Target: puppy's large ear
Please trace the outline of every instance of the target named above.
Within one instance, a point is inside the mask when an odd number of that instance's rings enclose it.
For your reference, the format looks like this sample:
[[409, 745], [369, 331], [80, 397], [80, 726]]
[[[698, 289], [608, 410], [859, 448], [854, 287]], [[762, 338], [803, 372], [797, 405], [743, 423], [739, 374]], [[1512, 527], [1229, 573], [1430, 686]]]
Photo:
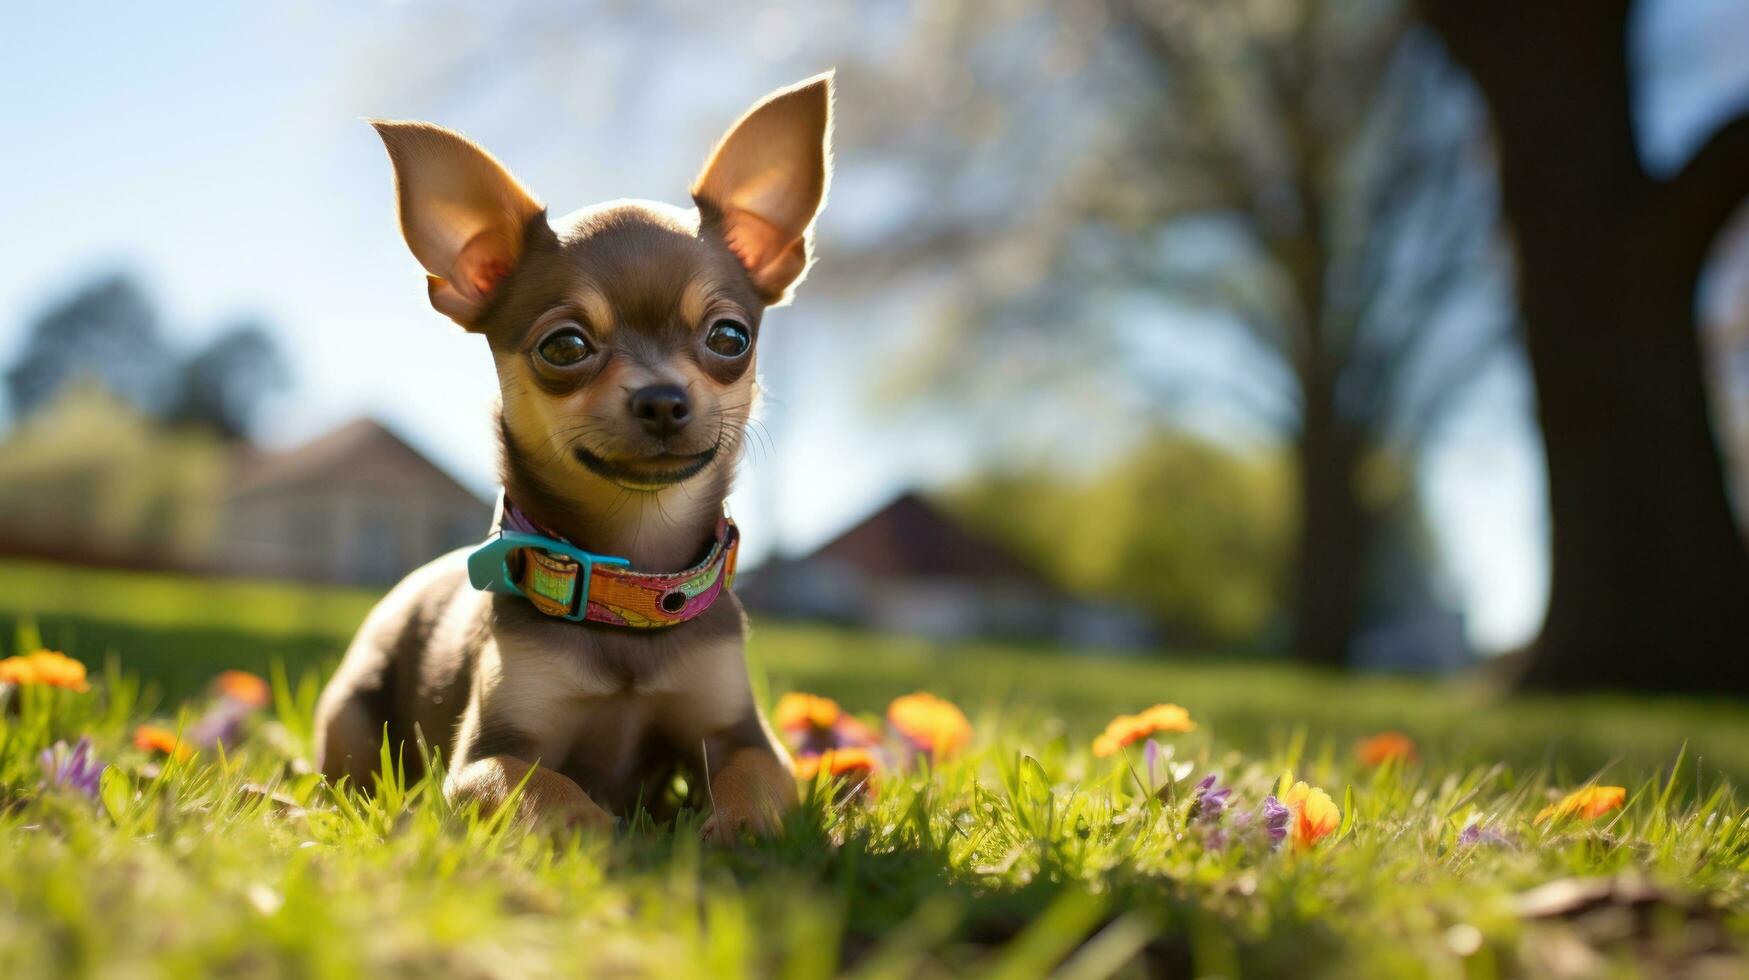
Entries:
[[466, 328], [475, 328], [497, 289], [520, 259], [526, 224], [544, 209], [489, 152], [454, 131], [425, 123], [372, 120], [372, 124], [383, 140], [394, 167], [400, 220], [407, 245], [428, 274], [431, 305]]
[[828, 72], [770, 94], [741, 118], [720, 141], [693, 186], [692, 195], [709, 220], [714, 218], [728, 245], [744, 265], [762, 298], [774, 306], [787, 300], [790, 289], [803, 277], [811, 261], [811, 226], [825, 196], [830, 170], [832, 73]]

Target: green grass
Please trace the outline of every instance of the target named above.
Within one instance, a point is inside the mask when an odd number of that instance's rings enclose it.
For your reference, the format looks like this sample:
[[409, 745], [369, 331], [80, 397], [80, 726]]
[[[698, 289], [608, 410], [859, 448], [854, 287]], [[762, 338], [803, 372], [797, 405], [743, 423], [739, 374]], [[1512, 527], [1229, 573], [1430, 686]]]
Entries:
[[201, 628], [216, 631], [240, 631], [262, 637], [310, 636], [349, 637], [376, 599], [376, 594], [363, 590], [261, 581], [100, 570], [39, 562], [0, 560], [0, 610], [40, 617], [74, 616], [163, 629]]
[[[993, 645], [947, 645], [762, 623], [751, 646], [763, 693], [811, 689], [876, 716], [891, 696], [924, 687], [961, 702], [978, 732], [971, 749], [951, 761], [882, 774], [873, 796], [844, 800], [817, 786], [780, 840], [723, 850], [697, 844], [698, 813], [659, 827], [636, 819], [611, 839], [548, 840], [444, 803], [436, 783], [390, 781], [371, 801], [333, 792], [307, 771], [310, 713], [320, 670], [337, 656], [368, 595], [0, 565], [0, 617], [34, 616], [49, 644], [109, 668], [89, 694], [15, 690], [0, 715], [0, 975], [675, 975], [1070, 975], [1522, 976], [1656, 973], [1712, 965], [1728, 976], [1749, 970], [1749, 817], [1736, 786], [1749, 775], [1749, 713], [1737, 704], [1602, 698], [1503, 701], [1481, 686], [1335, 677], [1272, 665], [1060, 656]], [[1228, 826], [1230, 845], [1216, 848], [1189, 812], [1192, 783], [1213, 771], [1234, 788], [1234, 812], [1253, 812], [1287, 770], [1328, 790], [1343, 811], [1342, 829], [1310, 850], [1274, 849]], [[265, 668], [277, 658], [291, 677], [239, 745], [168, 765], [129, 745], [132, 726], [148, 718], [176, 726], [205, 710], [204, 680], [227, 666]], [[1201, 727], [1167, 742], [1189, 770], [1164, 799], [1140, 790], [1141, 758], [1095, 760], [1087, 747], [1109, 716], [1167, 699], [1189, 706]], [[110, 766], [100, 802], [40, 788], [39, 749], [87, 734]], [[1599, 775], [1630, 790], [1626, 807], [1596, 820], [1532, 821], [1553, 796]], [[1523, 896], [1539, 885], [1576, 879], [1616, 881], [1616, 898], [1533, 917]], [[1352, 740], [1387, 727], [1411, 732], [1423, 761], [1371, 771], [1353, 762]], [[1457, 835], [1473, 819], [1503, 831], [1511, 843], [1462, 846]]]

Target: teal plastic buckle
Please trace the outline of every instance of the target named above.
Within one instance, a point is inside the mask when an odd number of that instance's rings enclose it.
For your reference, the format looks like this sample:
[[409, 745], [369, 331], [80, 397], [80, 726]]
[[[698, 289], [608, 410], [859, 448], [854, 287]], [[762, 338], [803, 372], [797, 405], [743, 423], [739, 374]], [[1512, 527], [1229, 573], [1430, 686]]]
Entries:
[[631, 564], [627, 558], [590, 553], [565, 542], [539, 535], [513, 531], [499, 531], [468, 555], [467, 566], [470, 583], [475, 589], [527, 597], [526, 593], [517, 585], [508, 566], [509, 555], [514, 551], [532, 548], [566, 556], [578, 562], [580, 573], [574, 583], [568, 605], [571, 610], [562, 617], [573, 622], [582, 622], [587, 614], [587, 599], [593, 568], [597, 565], [628, 568]]

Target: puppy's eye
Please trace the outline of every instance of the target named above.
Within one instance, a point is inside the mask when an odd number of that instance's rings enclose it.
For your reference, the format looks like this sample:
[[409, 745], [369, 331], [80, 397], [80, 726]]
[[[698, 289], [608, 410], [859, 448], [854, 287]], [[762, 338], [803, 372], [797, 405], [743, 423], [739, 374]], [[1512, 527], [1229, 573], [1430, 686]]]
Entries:
[[593, 353], [592, 347], [577, 329], [567, 329], [555, 333], [541, 342], [537, 349], [537, 353], [542, 360], [555, 367], [571, 367], [581, 362]]
[[736, 358], [745, 354], [751, 346], [751, 336], [747, 327], [735, 321], [726, 319], [716, 321], [709, 329], [705, 339], [705, 344], [713, 353], [726, 358]]

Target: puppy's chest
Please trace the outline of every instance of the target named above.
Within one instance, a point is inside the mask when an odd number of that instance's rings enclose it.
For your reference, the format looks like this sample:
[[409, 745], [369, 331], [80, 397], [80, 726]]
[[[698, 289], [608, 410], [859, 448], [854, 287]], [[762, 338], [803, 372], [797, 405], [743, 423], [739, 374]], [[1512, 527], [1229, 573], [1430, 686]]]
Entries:
[[500, 631], [498, 641], [506, 677], [519, 670], [537, 671], [571, 698], [587, 700], [636, 700], [676, 693], [685, 683], [683, 666], [697, 653], [668, 636], [612, 633], [573, 626], [542, 622], [537, 629]]
[[738, 632], [678, 630], [632, 634], [536, 624], [537, 628], [500, 631], [497, 690], [486, 698], [496, 716], [488, 724], [512, 728], [533, 739], [540, 758], [558, 760], [556, 767], [602, 804], [618, 809], [647, 798], [653, 787], [678, 767], [695, 767], [698, 745], [741, 720], [752, 710]]
[[637, 631], [595, 629], [546, 619], [532, 621], [521, 617], [512, 621], [500, 620], [495, 635], [500, 654], [498, 683], [520, 695], [512, 700], [540, 716], [521, 719], [562, 738], [567, 731], [586, 737], [605, 727], [632, 739], [653, 728], [685, 741], [735, 722], [751, 707], [739, 629], [716, 628], [702, 620], [669, 630]]

